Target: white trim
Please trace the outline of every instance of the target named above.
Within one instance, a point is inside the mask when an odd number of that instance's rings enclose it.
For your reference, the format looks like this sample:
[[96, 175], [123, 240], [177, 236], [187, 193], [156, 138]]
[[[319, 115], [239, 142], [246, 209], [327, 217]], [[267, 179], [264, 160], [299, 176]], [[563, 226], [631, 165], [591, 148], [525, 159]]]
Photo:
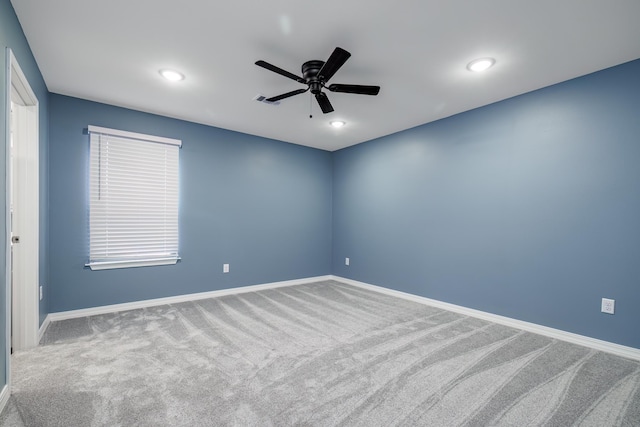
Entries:
[[307, 284], [322, 281], [330, 280], [332, 276], [318, 276], [308, 278], [254, 285], [190, 294], [125, 303], [68, 311], [51, 313], [46, 317], [51, 321], [56, 321], [98, 315], [169, 304], [173, 304], [193, 301], [224, 296], [289, 286]]
[[9, 399], [11, 394], [10, 391], [10, 384], [5, 384], [0, 394], [0, 414], [2, 413]]
[[[15, 177], [17, 188], [13, 203], [19, 207], [16, 223], [21, 242], [19, 247], [20, 254], [7, 264], [9, 279], [7, 283], [11, 286], [11, 264], [13, 264], [13, 273], [19, 282], [12, 302], [16, 308], [11, 310], [12, 321], [13, 345], [14, 350], [28, 349], [37, 345], [39, 302], [38, 294], [40, 282], [39, 273], [40, 266], [39, 227], [40, 208], [39, 199], [39, 102], [10, 48], [7, 57], [9, 64], [8, 84], [13, 89], [11, 95], [20, 99], [8, 99], [7, 118], [12, 116], [11, 110], [13, 100], [16, 107], [14, 113], [18, 123], [13, 130], [14, 120], [7, 121], [9, 132], [7, 146], [12, 129], [18, 136], [20, 142], [13, 150], [15, 155], [19, 157], [20, 169], [13, 172], [10, 161], [12, 147], [8, 147], [8, 186]], [[11, 224], [10, 214], [7, 219], [8, 232], [7, 236], [11, 236], [11, 230], [16, 231]], [[10, 205], [10, 197], [6, 202]], [[14, 191], [9, 186], [8, 191]], [[9, 246], [9, 258], [11, 254]]]
[[11, 354], [12, 296], [11, 291], [11, 251], [10, 242], [11, 238], [10, 207], [11, 176], [10, 143], [11, 92], [11, 59], [13, 55], [10, 48], [6, 48], [5, 55], [5, 71], [6, 75], [5, 88], [6, 92], [5, 101], [5, 117], [1, 119], [6, 123], [4, 139], [5, 159], [5, 243], [5, 293], [5, 362], [2, 368], [5, 372], [5, 379], [6, 385], [3, 389], [0, 395], [3, 399], [0, 402], [4, 400], [5, 395], [11, 382], [11, 364], [10, 366]]
[[88, 267], [92, 270], [101, 270], [127, 268], [153, 266], [168, 265], [175, 265], [181, 257], [174, 257], [172, 258], [153, 259], [145, 260], [135, 260], [94, 262], [85, 264], [85, 267]]
[[17, 93], [20, 97], [23, 105], [37, 105], [39, 102], [29, 83], [25, 75], [21, 69], [12, 51], [9, 48], [10, 55], [11, 79], [9, 85], [9, 89], [13, 91], [12, 87], [15, 86]]
[[462, 314], [530, 332], [564, 341], [635, 360], [640, 360], [640, 349], [622, 345], [540, 325], [465, 307], [407, 293], [382, 287], [337, 276], [331, 276], [332, 280], [384, 294]]
[[39, 329], [38, 338], [38, 343], [40, 343], [44, 334], [49, 326], [51, 322], [50, 316], [48, 314], [45, 318], [45, 319]]
[[144, 134], [132, 132], [89, 125], [88, 130], [89, 133], [98, 133], [103, 134], [147, 141], [152, 142], [168, 144], [173, 145], [182, 146], [182, 141], [175, 139], [163, 137]]
[[54, 313], [50, 313], [45, 320], [41, 328], [42, 335], [51, 321], [55, 321], [130, 310], [168, 304], [186, 302], [275, 288], [313, 283], [329, 280], [333, 280], [349, 285], [435, 307], [500, 324], [602, 351], [635, 360], [640, 360], [640, 349], [621, 345], [544, 326], [473, 309], [407, 293], [332, 275], [247, 286], [227, 289], [126, 303]]

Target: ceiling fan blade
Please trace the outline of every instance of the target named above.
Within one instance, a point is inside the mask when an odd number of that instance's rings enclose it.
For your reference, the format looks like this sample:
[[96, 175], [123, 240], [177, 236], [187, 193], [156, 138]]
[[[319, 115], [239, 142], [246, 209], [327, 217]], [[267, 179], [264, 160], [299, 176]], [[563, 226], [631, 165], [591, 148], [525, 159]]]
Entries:
[[326, 114], [334, 111], [334, 110], [328, 98], [325, 93], [321, 92], [315, 95], [315, 96], [318, 103], [323, 113]]
[[319, 79], [324, 82], [328, 81], [349, 58], [351, 54], [345, 50], [337, 46], [318, 74]]
[[283, 94], [266, 99], [267, 102], [274, 102], [293, 96], [307, 92], [310, 89], [306, 88], [308, 89], [300, 89]]
[[380, 90], [379, 86], [356, 85], [346, 84], [332, 84], [326, 88], [330, 91], [346, 93], [368, 95], [377, 95]]
[[264, 61], [259, 59], [255, 64], [266, 69], [274, 72], [291, 79], [297, 81], [301, 83], [307, 83], [302, 77], [297, 76], [294, 74], [280, 68]]

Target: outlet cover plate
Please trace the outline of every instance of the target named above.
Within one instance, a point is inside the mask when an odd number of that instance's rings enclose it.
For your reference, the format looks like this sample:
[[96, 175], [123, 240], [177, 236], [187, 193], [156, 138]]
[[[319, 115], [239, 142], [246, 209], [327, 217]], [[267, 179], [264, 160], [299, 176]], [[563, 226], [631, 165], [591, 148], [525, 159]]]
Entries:
[[615, 300], [606, 298], [602, 298], [601, 308], [601, 312], [609, 314], [614, 314], [615, 310]]

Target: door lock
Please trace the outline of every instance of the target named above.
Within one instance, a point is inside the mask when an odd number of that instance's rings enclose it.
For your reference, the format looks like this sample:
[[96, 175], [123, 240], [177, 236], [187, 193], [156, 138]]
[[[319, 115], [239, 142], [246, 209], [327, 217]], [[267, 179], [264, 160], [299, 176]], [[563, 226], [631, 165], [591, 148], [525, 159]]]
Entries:
[[14, 243], [20, 243], [20, 236], [12, 236], [11, 240], [13, 244]]

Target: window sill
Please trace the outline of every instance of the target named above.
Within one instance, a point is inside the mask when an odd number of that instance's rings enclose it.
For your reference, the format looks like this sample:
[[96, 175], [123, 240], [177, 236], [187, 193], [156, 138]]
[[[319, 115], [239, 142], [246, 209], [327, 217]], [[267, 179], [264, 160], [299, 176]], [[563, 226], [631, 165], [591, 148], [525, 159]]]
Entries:
[[173, 265], [177, 263], [181, 258], [177, 257], [169, 258], [143, 260], [115, 261], [94, 262], [85, 264], [85, 267], [88, 267], [92, 270], [96, 270], [119, 269], [123, 268], [146, 267], [150, 266]]

